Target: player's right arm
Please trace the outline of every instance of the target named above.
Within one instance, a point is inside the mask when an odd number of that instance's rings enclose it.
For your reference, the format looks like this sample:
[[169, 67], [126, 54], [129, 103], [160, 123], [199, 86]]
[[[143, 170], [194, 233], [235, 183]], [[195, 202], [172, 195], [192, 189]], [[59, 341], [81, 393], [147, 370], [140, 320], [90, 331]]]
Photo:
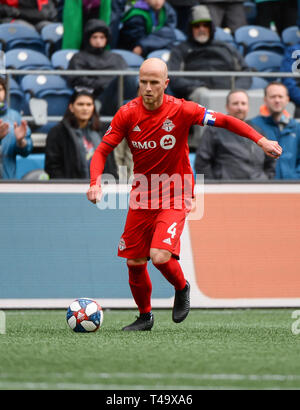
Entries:
[[111, 124], [97, 148], [92, 158], [90, 166], [90, 187], [87, 192], [87, 199], [95, 204], [97, 202], [101, 200], [102, 193], [101, 186], [101, 179], [103, 172], [107, 156], [111, 153], [114, 148], [120, 143], [126, 134], [126, 122], [125, 117], [121, 111], [119, 110], [113, 119]]

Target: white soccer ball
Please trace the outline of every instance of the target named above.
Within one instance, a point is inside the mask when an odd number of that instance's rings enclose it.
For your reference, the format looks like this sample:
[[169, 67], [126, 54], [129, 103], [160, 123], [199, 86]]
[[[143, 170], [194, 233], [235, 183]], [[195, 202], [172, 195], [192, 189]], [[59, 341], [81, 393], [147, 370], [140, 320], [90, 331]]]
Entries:
[[78, 298], [71, 303], [67, 311], [66, 318], [68, 324], [73, 331], [78, 332], [94, 332], [100, 328], [102, 324], [103, 320], [103, 311], [100, 305], [95, 301], [91, 299], [85, 298]]

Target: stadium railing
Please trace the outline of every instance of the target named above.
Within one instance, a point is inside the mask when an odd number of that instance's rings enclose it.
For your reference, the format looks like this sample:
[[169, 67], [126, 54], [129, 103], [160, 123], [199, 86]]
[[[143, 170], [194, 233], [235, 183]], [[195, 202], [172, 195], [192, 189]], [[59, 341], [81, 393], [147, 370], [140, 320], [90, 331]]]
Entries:
[[[135, 70], [86, 70], [60, 70], [56, 69], [50, 70], [30, 70], [0, 69], [0, 75], [7, 75], [7, 90], [9, 87], [10, 79], [14, 76], [22, 76], [31, 74], [38, 75], [54, 75], [66, 77], [71, 75], [82, 76], [93, 76], [97, 75], [106, 76], [117, 76], [119, 79], [118, 96], [119, 106], [123, 105], [124, 85], [124, 76], [137, 76], [139, 71]], [[290, 77], [300, 77], [300, 73], [284, 72], [260, 72], [256, 71], [244, 72], [220, 71], [201, 71], [201, 77], [231, 77], [231, 89], [235, 89], [235, 80], [239, 77], [246, 77], [261, 78], [270, 81]], [[169, 77], [185, 76], [186, 77], [195, 77], [199, 76], [199, 72], [177, 71], [169, 71]], [[38, 132], [33, 136], [34, 146], [43, 147], [45, 142], [46, 135]], [[47, 122], [57, 122], [61, 120], [63, 116], [47, 116]], [[100, 116], [102, 122], [109, 123], [113, 118], [109, 116]], [[34, 120], [33, 115], [26, 115], [22, 117], [26, 120], [33, 122]], [[10, 104], [9, 93], [8, 95], [8, 105]], [[210, 107], [209, 108], [214, 109], [214, 107]]]

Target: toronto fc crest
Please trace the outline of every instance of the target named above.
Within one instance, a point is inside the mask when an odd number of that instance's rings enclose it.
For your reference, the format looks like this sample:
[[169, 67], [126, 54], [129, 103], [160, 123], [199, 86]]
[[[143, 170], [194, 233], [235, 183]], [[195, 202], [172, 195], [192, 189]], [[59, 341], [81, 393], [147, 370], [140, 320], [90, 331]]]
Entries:
[[162, 129], [163, 129], [168, 132], [172, 131], [172, 130], [175, 126], [171, 120], [167, 118], [164, 123], [163, 122]]

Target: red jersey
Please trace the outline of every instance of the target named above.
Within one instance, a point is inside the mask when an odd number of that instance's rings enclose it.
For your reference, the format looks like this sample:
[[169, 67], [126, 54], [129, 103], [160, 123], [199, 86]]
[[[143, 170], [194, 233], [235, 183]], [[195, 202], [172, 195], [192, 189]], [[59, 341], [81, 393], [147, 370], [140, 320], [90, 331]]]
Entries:
[[[148, 184], [147, 189], [143, 186], [143, 191], [150, 201], [151, 196], [157, 200], [155, 193], [159, 191], [159, 204], [156, 202], [149, 207], [156, 208], [161, 207], [161, 196], [166, 188], [170, 188], [170, 179], [173, 186], [171, 197], [172, 206], [174, 197], [174, 190], [179, 189], [177, 183], [182, 181], [182, 191], [186, 188], [186, 184], [189, 197], [194, 184], [193, 172], [189, 160], [188, 134], [192, 125], [214, 125], [226, 128], [256, 141], [263, 137], [245, 123], [246, 129], [243, 129], [244, 123], [234, 118], [207, 109], [194, 102], [176, 98], [165, 94], [162, 105], [155, 110], [147, 110], [143, 104], [142, 97], [138, 97], [120, 108], [114, 117], [109, 128], [95, 152], [91, 165], [91, 185], [100, 184], [99, 178], [103, 171], [105, 159], [109, 152], [119, 144], [125, 137], [133, 155], [134, 171], [133, 191], [144, 182]], [[164, 180], [163, 176], [169, 176], [169, 180]]]

